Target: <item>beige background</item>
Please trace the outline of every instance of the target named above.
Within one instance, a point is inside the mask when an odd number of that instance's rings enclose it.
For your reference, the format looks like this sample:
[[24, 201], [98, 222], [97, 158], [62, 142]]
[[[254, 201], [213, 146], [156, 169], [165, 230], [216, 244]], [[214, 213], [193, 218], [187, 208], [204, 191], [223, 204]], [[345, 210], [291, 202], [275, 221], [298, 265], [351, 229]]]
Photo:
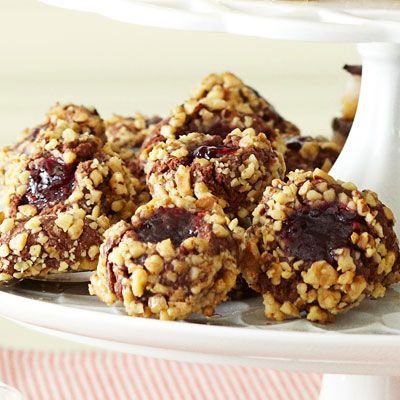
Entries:
[[[49, 106], [56, 101], [69, 101], [96, 106], [102, 115], [107, 116], [114, 112], [128, 114], [138, 110], [149, 113], [164, 113], [184, 99], [191, 87], [209, 72], [228, 70], [236, 73], [259, 91], [277, 107], [279, 111], [300, 126], [304, 132], [329, 135], [331, 117], [338, 112], [339, 100], [343, 90], [345, 75], [341, 70], [342, 64], [359, 62], [353, 45], [297, 43], [208, 33], [181, 32], [126, 25], [97, 16], [56, 9], [32, 0], [0, 0], [0, 144], [8, 144], [22, 128], [38, 123]], [[0, 318], [0, 346], [48, 349], [72, 349], [80, 346], [35, 333]]]

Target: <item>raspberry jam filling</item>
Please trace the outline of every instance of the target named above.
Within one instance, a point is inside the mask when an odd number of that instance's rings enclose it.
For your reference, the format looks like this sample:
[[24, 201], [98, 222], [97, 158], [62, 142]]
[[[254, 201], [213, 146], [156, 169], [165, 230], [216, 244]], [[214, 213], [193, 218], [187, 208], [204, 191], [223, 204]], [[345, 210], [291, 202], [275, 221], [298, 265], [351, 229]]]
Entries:
[[204, 158], [208, 160], [210, 160], [214, 158], [219, 158], [228, 155], [234, 154], [237, 150], [236, 148], [232, 148], [224, 146], [210, 146], [204, 145], [197, 148], [193, 151], [192, 156], [194, 158]]
[[350, 236], [354, 231], [359, 232], [363, 226], [358, 215], [354, 212], [340, 208], [336, 205], [332, 205], [326, 208], [317, 208], [305, 210], [304, 212], [297, 212], [284, 222], [282, 229], [282, 237], [286, 243], [287, 254], [298, 259], [314, 262], [320, 260], [334, 261], [333, 254], [333, 250], [344, 247], [352, 247]]
[[143, 222], [137, 230], [139, 239], [145, 242], [156, 243], [169, 238], [176, 247], [180, 245], [184, 240], [197, 234], [201, 216], [179, 208], [172, 208], [160, 207], [151, 218]]
[[67, 164], [61, 159], [53, 157], [46, 158], [43, 158], [36, 162], [33, 168], [30, 172], [29, 184], [28, 189], [23, 200], [22, 204], [30, 204], [35, 206], [40, 210], [46, 207], [51, 207], [67, 199], [73, 190], [74, 175], [76, 168], [76, 164]]

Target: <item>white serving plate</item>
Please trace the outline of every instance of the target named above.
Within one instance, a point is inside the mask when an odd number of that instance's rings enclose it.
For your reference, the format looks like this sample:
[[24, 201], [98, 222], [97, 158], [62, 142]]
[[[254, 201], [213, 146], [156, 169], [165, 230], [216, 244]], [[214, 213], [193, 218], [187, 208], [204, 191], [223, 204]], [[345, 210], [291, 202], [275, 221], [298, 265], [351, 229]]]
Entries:
[[314, 324], [304, 320], [294, 320], [281, 323], [267, 322], [263, 315], [263, 307], [260, 298], [227, 302], [218, 307], [216, 315], [210, 318], [193, 315], [185, 322], [171, 322], [129, 317], [125, 315], [122, 307], [108, 307], [87, 293], [87, 283], [65, 283], [26, 281], [13, 285], [0, 288], [0, 315], [66, 337], [90, 344], [121, 351], [153, 355], [160, 357], [184, 359], [188, 361], [230, 362], [262, 366], [275, 366], [290, 363], [290, 368], [304, 370], [304, 362], [308, 365], [307, 369], [332, 372], [357, 370], [366, 374], [384, 373], [400, 374], [400, 287], [389, 290], [386, 297], [378, 301], [366, 301], [359, 307], [339, 316], [336, 323], [331, 325]]
[[264, 37], [295, 40], [364, 42], [383, 41], [400, 42], [400, 30], [397, 25], [400, 20], [400, 0], [329, 0], [311, 1], [293, 0], [289, 1], [275, 0], [40, 0], [45, 3], [69, 9], [96, 13], [121, 22], [150, 26], [187, 30], [228, 32], [237, 34]]

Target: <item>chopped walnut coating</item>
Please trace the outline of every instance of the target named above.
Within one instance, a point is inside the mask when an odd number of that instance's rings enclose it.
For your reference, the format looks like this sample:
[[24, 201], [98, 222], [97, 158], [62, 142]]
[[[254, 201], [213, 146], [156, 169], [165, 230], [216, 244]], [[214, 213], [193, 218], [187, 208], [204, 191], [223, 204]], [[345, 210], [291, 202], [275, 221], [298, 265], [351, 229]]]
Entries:
[[233, 74], [227, 72], [219, 75], [212, 74], [206, 77], [190, 98], [182, 105], [175, 108], [170, 116], [156, 126], [151, 135], [147, 138], [142, 147], [141, 158], [142, 162], [146, 162], [149, 154], [156, 143], [163, 141], [172, 136], [177, 137], [197, 132], [224, 137], [235, 129], [244, 130], [248, 128], [254, 128], [256, 132], [263, 132], [271, 142], [274, 148], [284, 153], [285, 147], [280, 134], [284, 133], [288, 134], [298, 132], [298, 128], [291, 123], [283, 119], [272, 106], [253, 89], [247, 86]]
[[[70, 270], [86, 270], [95, 268], [103, 233], [111, 223], [131, 217], [139, 202], [142, 183], [129, 172], [121, 158], [112, 150], [110, 145], [103, 142], [104, 130], [96, 129], [89, 116], [82, 111], [82, 107], [75, 108], [71, 106], [64, 108], [60, 106], [60, 110], [72, 113], [74, 121], [69, 123], [67, 119], [51, 120], [51, 127], [42, 130], [35, 136], [30, 145], [32, 150], [29, 154], [20, 154], [9, 161], [4, 180], [5, 219], [1, 229], [0, 245], [5, 255], [7, 247], [11, 252], [0, 259], [0, 270], [4, 273], [3, 280]], [[23, 243], [22, 238], [29, 244], [29, 249], [14, 244]], [[19, 270], [21, 263], [25, 263], [24, 271]], [[59, 115], [53, 110], [51, 115]]]
[[143, 142], [150, 133], [153, 126], [162, 120], [159, 116], [146, 117], [139, 113], [138, 113], [133, 117], [124, 117], [116, 115], [105, 121], [107, 139], [114, 149], [120, 156], [123, 160], [129, 162], [137, 159], [139, 150]]
[[58, 103], [49, 109], [43, 122], [32, 129], [28, 129], [24, 130], [22, 136], [16, 144], [11, 147], [16, 153], [30, 154], [38, 150], [34, 143], [36, 138], [42, 130], [55, 130], [60, 124], [66, 124], [78, 134], [88, 133], [99, 138], [105, 143], [105, 129], [103, 121], [100, 117], [96, 109], [71, 104], [62, 105]]
[[307, 171], [312, 171], [316, 168], [320, 168], [326, 172], [330, 170], [340, 153], [340, 146], [336, 143], [328, 140], [322, 137], [318, 137], [314, 138], [309, 136], [299, 136], [295, 137], [285, 137], [286, 150], [284, 154], [287, 172], [299, 169]]
[[193, 133], [176, 138], [172, 136], [165, 141], [158, 143], [153, 149], [146, 164], [147, 180], [151, 194], [155, 197], [161, 197], [170, 196], [178, 201], [192, 201], [212, 196], [217, 198], [220, 204], [230, 216], [244, 218], [249, 215], [258, 203], [265, 188], [275, 178], [283, 176], [285, 169], [281, 154], [272, 148], [271, 144], [264, 133], [257, 133], [252, 127], [242, 131], [237, 129], [228, 134], [225, 138], [199, 133]]
[[106, 136], [114, 151], [116, 151], [126, 164], [132, 175], [139, 179], [142, 185], [140, 195], [139, 203], [143, 204], [150, 200], [151, 197], [147, 189], [144, 171], [139, 159], [139, 150], [146, 137], [148, 137], [155, 124], [161, 121], [161, 118], [157, 116], [150, 117], [146, 117], [139, 113], [132, 117], [124, 117], [116, 115], [105, 121], [106, 131]]
[[[259, 117], [272, 129], [276, 129], [282, 134], [294, 134], [298, 132], [298, 128], [293, 124], [282, 117], [271, 104], [264, 99], [256, 90], [246, 85], [237, 77], [233, 73], [226, 72], [221, 74], [211, 74], [205, 78], [199, 87], [195, 89], [192, 95], [192, 99], [204, 104], [212, 106], [223, 107], [221, 100], [225, 101], [228, 107], [244, 115], [255, 115]], [[274, 145], [275, 141], [273, 137], [271, 141]], [[278, 142], [278, 137], [275, 138]]]
[[138, 209], [131, 222], [120, 222], [109, 229], [105, 235], [105, 243], [101, 246], [99, 264], [96, 272], [91, 278], [90, 292], [108, 304], [113, 304], [118, 300], [122, 301], [128, 314], [132, 316], [155, 317], [164, 320], [182, 319], [193, 313], [201, 313], [211, 316], [216, 306], [226, 298], [228, 293], [234, 286], [238, 272], [237, 265], [237, 245], [228, 226], [228, 220], [223, 213], [210, 209], [197, 208], [191, 204], [186, 208], [178, 207], [165, 201], [154, 200]]
[[46, 130], [54, 130], [61, 125], [67, 126], [79, 134], [86, 133], [97, 137], [104, 143], [106, 139], [104, 134], [105, 130], [103, 121], [100, 117], [96, 109], [70, 104], [62, 105], [58, 103], [49, 109], [43, 122], [31, 129], [28, 128], [23, 131], [16, 144], [0, 148], [0, 180], [3, 185], [4, 175], [7, 171], [7, 165], [15, 159], [18, 160], [21, 154], [31, 155], [33, 153], [38, 151], [41, 152], [41, 148], [36, 145], [35, 141], [40, 132]]
[[11, 217], [32, 216], [42, 212], [50, 212], [54, 209], [61, 210], [75, 205], [89, 213], [98, 208], [112, 219], [128, 218], [134, 211], [135, 207], [134, 198], [137, 193], [136, 189], [141, 186], [138, 179], [133, 178], [118, 155], [112, 151], [109, 145], [104, 145], [99, 138], [84, 134], [80, 135], [64, 126], [58, 131], [44, 131], [36, 138], [35, 143], [42, 151], [30, 156], [21, 155], [19, 159], [10, 163], [5, 179], [5, 199], [6, 214]]
[[392, 212], [380, 202], [375, 193], [367, 190], [361, 192], [352, 184], [335, 180], [323, 171], [316, 168], [314, 172], [295, 171], [289, 173], [287, 182], [275, 179], [265, 192], [262, 201], [253, 214], [253, 226], [246, 231], [244, 251], [241, 262], [242, 273], [250, 287], [263, 294], [266, 317], [277, 320], [305, 316], [312, 321], [325, 322], [332, 321], [336, 315], [358, 304], [366, 297], [376, 298], [384, 295], [386, 286], [399, 280], [399, 252], [398, 241], [393, 229], [394, 221]]
[[87, 214], [82, 210], [77, 208], [55, 214], [45, 214], [17, 219], [5, 218], [0, 226], [1, 235], [0, 244], [0, 281], [6, 281], [14, 278], [18, 279], [27, 277], [44, 276], [49, 273], [61, 273], [69, 271], [95, 270], [98, 260], [99, 248], [102, 242], [102, 235], [109, 226], [109, 220], [103, 215], [96, 217]]

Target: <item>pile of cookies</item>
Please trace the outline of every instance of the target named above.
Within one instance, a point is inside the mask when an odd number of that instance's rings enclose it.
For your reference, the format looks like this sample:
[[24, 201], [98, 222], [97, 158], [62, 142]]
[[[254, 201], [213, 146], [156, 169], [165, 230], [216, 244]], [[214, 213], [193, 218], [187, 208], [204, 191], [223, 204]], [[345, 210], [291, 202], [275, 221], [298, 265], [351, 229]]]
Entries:
[[0, 158], [1, 180], [4, 205], [0, 228], [0, 282], [74, 271], [93, 271], [88, 291], [110, 305], [120, 301], [130, 316], [153, 317], [165, 320], [184, 319], [193, 312], [211, 316], [220, 302], [252, 292], [263, 296], [266, 317], [275, 320], [306, 316], [310, 321], [329, 322], [337, 314], [357, 305], [366, 297], [382, 297], [388, 285], [399, 281], [399, 246], [393, 229], [394, 217], [372, 191], [360, 191], [352, 184], [335, 180], [327, 174], [340, 152], [343, 143], [300, 135], [299, 129], [280, 115], [260, 94], [231, 73], [209, 75], [184, 103], [175, 108], [165, 119], [140, 115], [126, 118], [119, 115], [103, 122], [96, 110], [70, 104], [53, 106], [41, 124], [24, 132], [17, 144], [2, 149]]

